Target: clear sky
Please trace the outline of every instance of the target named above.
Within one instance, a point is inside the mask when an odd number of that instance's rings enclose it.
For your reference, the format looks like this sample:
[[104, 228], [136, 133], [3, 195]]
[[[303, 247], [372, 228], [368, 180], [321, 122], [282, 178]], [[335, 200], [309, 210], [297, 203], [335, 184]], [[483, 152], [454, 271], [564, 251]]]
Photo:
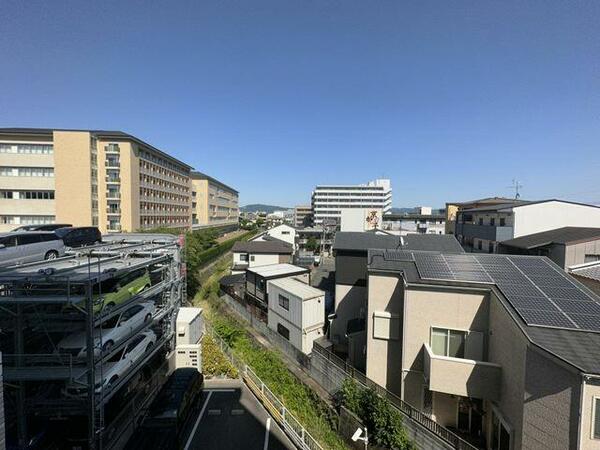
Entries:
[[308, 202], [315, 184], [356, 183], [383, 176], [392, 178], [395, 206], [431, 205], [495, 195], [512, 195], [508, 187], [514, 177], [524, 185], [522, 197], [534, 199], [553, 197], [600, 203], [600, 1], [507, 1], [296, 0], [104, 1], [72, 1], [2, 0], [0, 4], [0, 126], [112, 129], [127, 131], [240, 190], [242, 204], [259, 202], [287, 206]]

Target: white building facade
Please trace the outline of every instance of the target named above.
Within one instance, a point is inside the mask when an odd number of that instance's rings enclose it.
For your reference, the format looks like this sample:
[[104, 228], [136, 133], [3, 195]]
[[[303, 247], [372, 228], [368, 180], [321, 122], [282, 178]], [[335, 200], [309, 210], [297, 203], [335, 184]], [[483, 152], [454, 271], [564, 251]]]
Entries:
[[314, 340], [323, 336], [325, 317], [325, 292], [294, 278], [281, 278], [268, 281], [269, 288], [268, 307], [268, 327], [290, 342], [295, 348], [306, 354], [311, 354]]
[[392, 202], [392, 194], [391, 181], [388, 179], [376, 179], [365, 184], [357, 185], [322, 185], [316, 186], [312, 194], [312, 206], [314, 217], [314, 225], [322, 224], [324, 220], [334, 220], [339, 222], [342, 214], [342, 210], [350, 208], [355, 209], [381, 209], [384, 215], [391, 212]]

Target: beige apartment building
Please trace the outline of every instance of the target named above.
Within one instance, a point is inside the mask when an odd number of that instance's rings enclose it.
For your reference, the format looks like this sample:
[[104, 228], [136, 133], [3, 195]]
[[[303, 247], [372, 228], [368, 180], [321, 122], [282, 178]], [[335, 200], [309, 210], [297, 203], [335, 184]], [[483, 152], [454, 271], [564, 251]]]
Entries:
[[199, 227], [237, 225], [239, 221], [239, 202], [238, 191], [228, 186], [212, 177], [202, 173], [195, 171], [191, 173], [192, 199], [192, 227]]
[[24, 224], [70, 223], [76, 226], [97, 226], [104, 233], [163, 227], [186, 229], [191, 226], [190, 166], [131, 135], [119, 131], [0, 128], [0, 231], [8, 231]]
[[481, 448], [514, 450], [523, 449], [600, 449], [600, 298], [585, 288], [547, 258], [534, 256], [474, 255], [447, 255], [434, 252], [413, 252], [394, 250], [370, 250], [368, 266], [367, 376], [425, 413], [440, 424], [453, 430]]

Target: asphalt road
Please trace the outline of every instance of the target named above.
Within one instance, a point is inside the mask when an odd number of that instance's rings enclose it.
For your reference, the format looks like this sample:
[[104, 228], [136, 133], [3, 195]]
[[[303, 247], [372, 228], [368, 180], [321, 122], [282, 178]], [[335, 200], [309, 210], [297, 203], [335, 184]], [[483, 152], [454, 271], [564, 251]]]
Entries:
[[198, 412], [190, 425], [192, 429], [185, 443], [184, 450], [200, 449], [207, 450], [237, 449], [260, 450], [291, 450], [296, 448], [245, 385], [240, 380], [223, 380], [215, 381], [207, 380], [205, 384], [205, 392]]

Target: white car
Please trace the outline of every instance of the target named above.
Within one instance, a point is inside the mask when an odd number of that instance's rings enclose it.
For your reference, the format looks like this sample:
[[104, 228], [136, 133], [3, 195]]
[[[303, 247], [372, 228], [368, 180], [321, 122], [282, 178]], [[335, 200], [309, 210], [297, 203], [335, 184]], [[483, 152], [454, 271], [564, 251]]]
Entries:
[[[105, 354], [109, 353], [114, 346], [120, 343], [141, 327], [142, 325], [150, 323], [155, 310], [154, 304], [150, 302], [146, 302], [133, 305], [120, 314], [112, 317], [94, 330], [94, 352], [95, 356], [99, 356], [101, 352]], [[67, 353], [78, 359], [83, 359], [87, 357], [86, 336], [86, 332], [79, 332], [67, 336], [58, 343], [58, 353]]]
[[[95, 393], [99, 393], [104, 389], [110, 390], [116, 385], [120, 378], [124, 377], [132, 366], [136, 365], [152, 348], [156, 342], [157, 338], [153, 331], [149, 330], [135, 336], [129, 343], [115, 354], [105, 363], [102, 366], [98, 365], [95, 372]], [[87, 391], [86, 385], [87, 381], [87, 376], [85, 373], [81, 378], [69, 383], [64, 390], [64, 394], [68, 396], [79, 396], [86, 395]]]

